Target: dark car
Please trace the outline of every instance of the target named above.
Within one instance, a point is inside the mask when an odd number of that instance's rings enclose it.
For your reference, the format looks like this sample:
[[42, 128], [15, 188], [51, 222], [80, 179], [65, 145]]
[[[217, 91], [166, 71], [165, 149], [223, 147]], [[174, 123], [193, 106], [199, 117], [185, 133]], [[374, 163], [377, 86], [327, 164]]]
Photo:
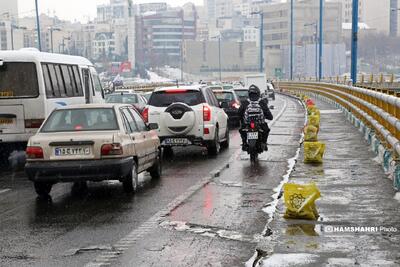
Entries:
[[234, 91], [238, 97], [240, 101], [241, 102], [246, 101], [249, 97], [248, 91], [249, 92], [248, 88], [235, 88]]
[[146, 102], [141, 95], [136, 93], [132, 93], [118, 92], [119, 93], [114, 93], [106, 95], [105, 100], [106, 103], [113, 103], [130, 104], [136, 108], [139, 112], [142, 112], [146, 105]]
[[237, 125], [240, 123], [239, 110], [241, 103], [239, 98], [234, 91], [235, 90], [213, 90], [214, 93], [224, 110], [227, 114], [229, 118], [229, 121], [231, 125]]

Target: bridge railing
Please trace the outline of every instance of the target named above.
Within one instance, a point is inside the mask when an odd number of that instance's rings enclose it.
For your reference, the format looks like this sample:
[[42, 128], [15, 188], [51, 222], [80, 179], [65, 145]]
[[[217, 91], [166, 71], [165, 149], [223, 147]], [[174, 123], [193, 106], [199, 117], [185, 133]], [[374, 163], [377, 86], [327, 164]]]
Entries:
[[358, 87], [322, 82], [280, 82], [279, 86], [281, 90], [287, 90], [301, 92], [307, 91], [319, 94], [329, 98], [334, 101], [340, 104], [350, 111], [361, 121], [367, 126], [375, 131], [375, 133], [386, 147], [394, 151], [397, 158], [400, 158], [400, 97], [396, 94], [390, 94]]

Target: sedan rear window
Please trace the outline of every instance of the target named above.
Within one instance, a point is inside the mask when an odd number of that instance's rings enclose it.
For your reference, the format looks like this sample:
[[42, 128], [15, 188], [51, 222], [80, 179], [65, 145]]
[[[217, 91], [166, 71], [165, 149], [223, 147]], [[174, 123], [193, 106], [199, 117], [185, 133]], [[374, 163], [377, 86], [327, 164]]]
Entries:
[[235, 100], [235, 98], [233, 94], [234, 93], [228, 92], [214, 92], [215, 95], [219, 102], [220, 101], [228, 101], [230, 102]]
[[36, 67], [35, 63], [25, 62], [4, 62], [0, 67], [0, 99], [9, 98], [31, 98], [39, 96], [39, 91], [37, 75]]
[[243, 90], [235, 90], [235, 92], [241, 101], [247, 100], [249, 96], [248, 91], [247, 89]]
[[99, 131], [116, 130], [118, 129], [118, 125], [115, 113], [112, 108], [89, 108], [84, 109], [75, 109], [57, 110], [51, 113], [50, 117], [46, 121], [41, 130], [41, 132], [47, 133], [48, 132], [64, 132], [87, 131]]
[[129, 104], [138, 103], [138, 96], [134, 94], [112, 94], [114, 95], [110, 95], [106, 96], [106, 103], [118, 103]]
[[192, 106], [198, 105], [205, 102], [204, 98], [201, 92], [196, 90], [168, 90], [162, 91], [154, 92], [151, 96], [148, 104], [152, 106], [159, 107], [167, 107], [173, 103], [181, 102], [186, 104]]

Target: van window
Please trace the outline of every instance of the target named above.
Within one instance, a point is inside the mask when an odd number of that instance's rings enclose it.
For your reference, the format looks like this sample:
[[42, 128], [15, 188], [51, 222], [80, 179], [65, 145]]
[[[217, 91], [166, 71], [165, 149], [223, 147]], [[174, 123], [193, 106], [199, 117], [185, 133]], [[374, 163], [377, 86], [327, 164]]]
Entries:
[[36, 67], [35, 63], [31, 62], [5, 62], [0, 68], [0, 99], [11, 98], [31, 98], [39, 96], [39, 88]]
[[73, 97], [76, 96], [83, 96], [83, 91], [81, 81], [79, 74], [78, 67], [74, 65], [54, 64], [44, 63], [46, 64], [42, 64], [43, 74], [45, 85], [47, 98]]

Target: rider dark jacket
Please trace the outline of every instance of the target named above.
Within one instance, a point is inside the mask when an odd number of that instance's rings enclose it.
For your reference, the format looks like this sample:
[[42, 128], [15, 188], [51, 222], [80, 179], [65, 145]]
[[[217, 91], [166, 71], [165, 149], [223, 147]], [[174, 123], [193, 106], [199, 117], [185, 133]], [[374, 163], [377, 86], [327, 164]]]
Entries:
[[[239, 109], [239, 114], [241, 118], [241, 128], [239, 131], [241, 135], [243, 145], [247, 143], [246, 135], [244, 131], [243, 130], [244, 124], [245, 126], [244, 117], [247, 108], [250, 103], [249, 101], [259, 101], [259, 103], [262, 109], [264, 114], [264, 118], [267, 120], [273, 120], [273, 116], [269, 108], [268, 103], [268, 99], [264, 98], [260, 98], [260, 90], [257, 86], [253, 85], [249, 87], [249, 100], [243, 101]], [[261, 125], [261, 127], [264, 132], [263, 138], [263, 142], [267, 144], [267, 141], [270, 130], [267, 123], [266, 122]]]
[[[259, 103], [264, 113], [264, 115], [265, 119], [269, 120], [273, 120], [273, 116], [269, 108], [268, 104], [268, 100], [264, 98], [263, 98], [259, 100]], [[249, 104], [249, 100], [244, 100], [246, 101], [241, 102], [241, 105], [238, 112], [239, 112], [239, 116], [241, 117], [242, 123], [243, 125], [244, 115], [246, 110]]]

